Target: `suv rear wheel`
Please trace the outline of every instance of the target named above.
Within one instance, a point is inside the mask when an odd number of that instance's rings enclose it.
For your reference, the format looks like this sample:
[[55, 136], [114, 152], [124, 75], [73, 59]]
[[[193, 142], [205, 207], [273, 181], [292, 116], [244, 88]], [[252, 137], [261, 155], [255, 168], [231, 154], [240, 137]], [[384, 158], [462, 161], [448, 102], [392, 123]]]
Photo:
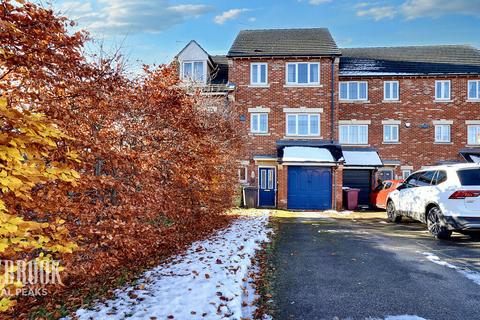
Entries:
[[392, 200], [389, 200], [386, 207], [387, 217], [390, 222], [398, 223], [401, 222], [402, 216], [397, 214], [395, 206]]
[[447, 229], [446, 227], [442, 225], [440, 220], [441, 212], [440, 208], [436, 206], [434, 206], [428, 210], [427, 217], [427, 227], [429, 232], [438, 239], [448, 239], [451, 237], [452, 231]]

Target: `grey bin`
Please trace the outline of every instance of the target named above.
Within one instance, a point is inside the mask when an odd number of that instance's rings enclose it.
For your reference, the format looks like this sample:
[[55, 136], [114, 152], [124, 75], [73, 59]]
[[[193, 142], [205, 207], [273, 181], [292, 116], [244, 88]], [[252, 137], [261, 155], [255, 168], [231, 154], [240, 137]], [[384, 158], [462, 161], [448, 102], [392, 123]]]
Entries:
[[255, 208], [257, 207], [258, 189], [257, 187], [247, 186], [246, 185], [243, 189], [243, 203], [244, 207], [249, 208]]

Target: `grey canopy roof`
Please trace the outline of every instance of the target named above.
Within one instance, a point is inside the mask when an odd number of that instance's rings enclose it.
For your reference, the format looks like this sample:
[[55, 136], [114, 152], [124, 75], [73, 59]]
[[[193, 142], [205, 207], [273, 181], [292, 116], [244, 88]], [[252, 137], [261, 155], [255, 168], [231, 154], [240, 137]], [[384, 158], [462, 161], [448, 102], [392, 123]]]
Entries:
[[227, 55], [229, 57], [244, 57], [277, 56], [329, 56], [340, 55], [340, 51], [327, 28], [310, 28], [308, 29], [274, 29], [252, 30], [243, 30], [238, 34]]
[[468, 45], [441, 45], [439, 46], [417, 46], [395, 47], [348, 48], [341, 49], [342, 53], [340, 60], [340, 75], [369, 75], [410, 74], [480, 74], [480, 50]]

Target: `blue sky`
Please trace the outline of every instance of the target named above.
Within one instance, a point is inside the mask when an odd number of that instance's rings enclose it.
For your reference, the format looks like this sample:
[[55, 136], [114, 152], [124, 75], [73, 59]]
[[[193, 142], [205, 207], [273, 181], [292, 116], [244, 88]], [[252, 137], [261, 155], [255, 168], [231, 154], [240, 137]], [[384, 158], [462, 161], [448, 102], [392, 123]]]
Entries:
[[470, 44], [480, 48], [480, 0], [376, 0], [372, 1], [358, 0], [275, 0], [260, 1], [246, 0], [242, 1], [172, 0], [53, 0], [54, 9], [78, 21], [79, 26], [90, 31], [94, 38], [103, 41], [106, 47], [111, 49], [121, 47], [122, 52], [132, 61], [139, 61], [150, 64], [167, 62], [192, 39], [196, 40], [211, 54], [225, 54], [239, 30], [246, 29], [310, 27], [328, 27], [337, 43], [341, 47], [443, 44]]

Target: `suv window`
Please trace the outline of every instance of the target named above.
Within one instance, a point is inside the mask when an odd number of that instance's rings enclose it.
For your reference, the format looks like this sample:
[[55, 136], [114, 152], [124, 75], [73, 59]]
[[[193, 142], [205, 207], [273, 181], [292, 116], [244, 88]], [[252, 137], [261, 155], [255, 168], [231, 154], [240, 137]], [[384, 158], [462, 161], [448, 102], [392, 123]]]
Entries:
[[447, 179], [447, 175], [445, 171], [437, 171], [437, 175], [435, 176], [433, 180], [432, 185], [438, 185], [446, 181]]
[[458, 170], [457, 173], [460, 180], [461, 185], [466, 186], [473, 186], [480, 185], [480, 169], [474, 168], [476, 169], [466, 169]]
[[427, 186], [431, 185], [432, 180], [436, 172], [437, 171], [427, 171], [420, 175], [420, 176], [418, 179], [418, 186]]
[[409, 177], [404, 183], [405, 188], [410, 188], [417, 187], [418, 185], [418, 179], [423, 172], [419, 172], [411, 175]]

